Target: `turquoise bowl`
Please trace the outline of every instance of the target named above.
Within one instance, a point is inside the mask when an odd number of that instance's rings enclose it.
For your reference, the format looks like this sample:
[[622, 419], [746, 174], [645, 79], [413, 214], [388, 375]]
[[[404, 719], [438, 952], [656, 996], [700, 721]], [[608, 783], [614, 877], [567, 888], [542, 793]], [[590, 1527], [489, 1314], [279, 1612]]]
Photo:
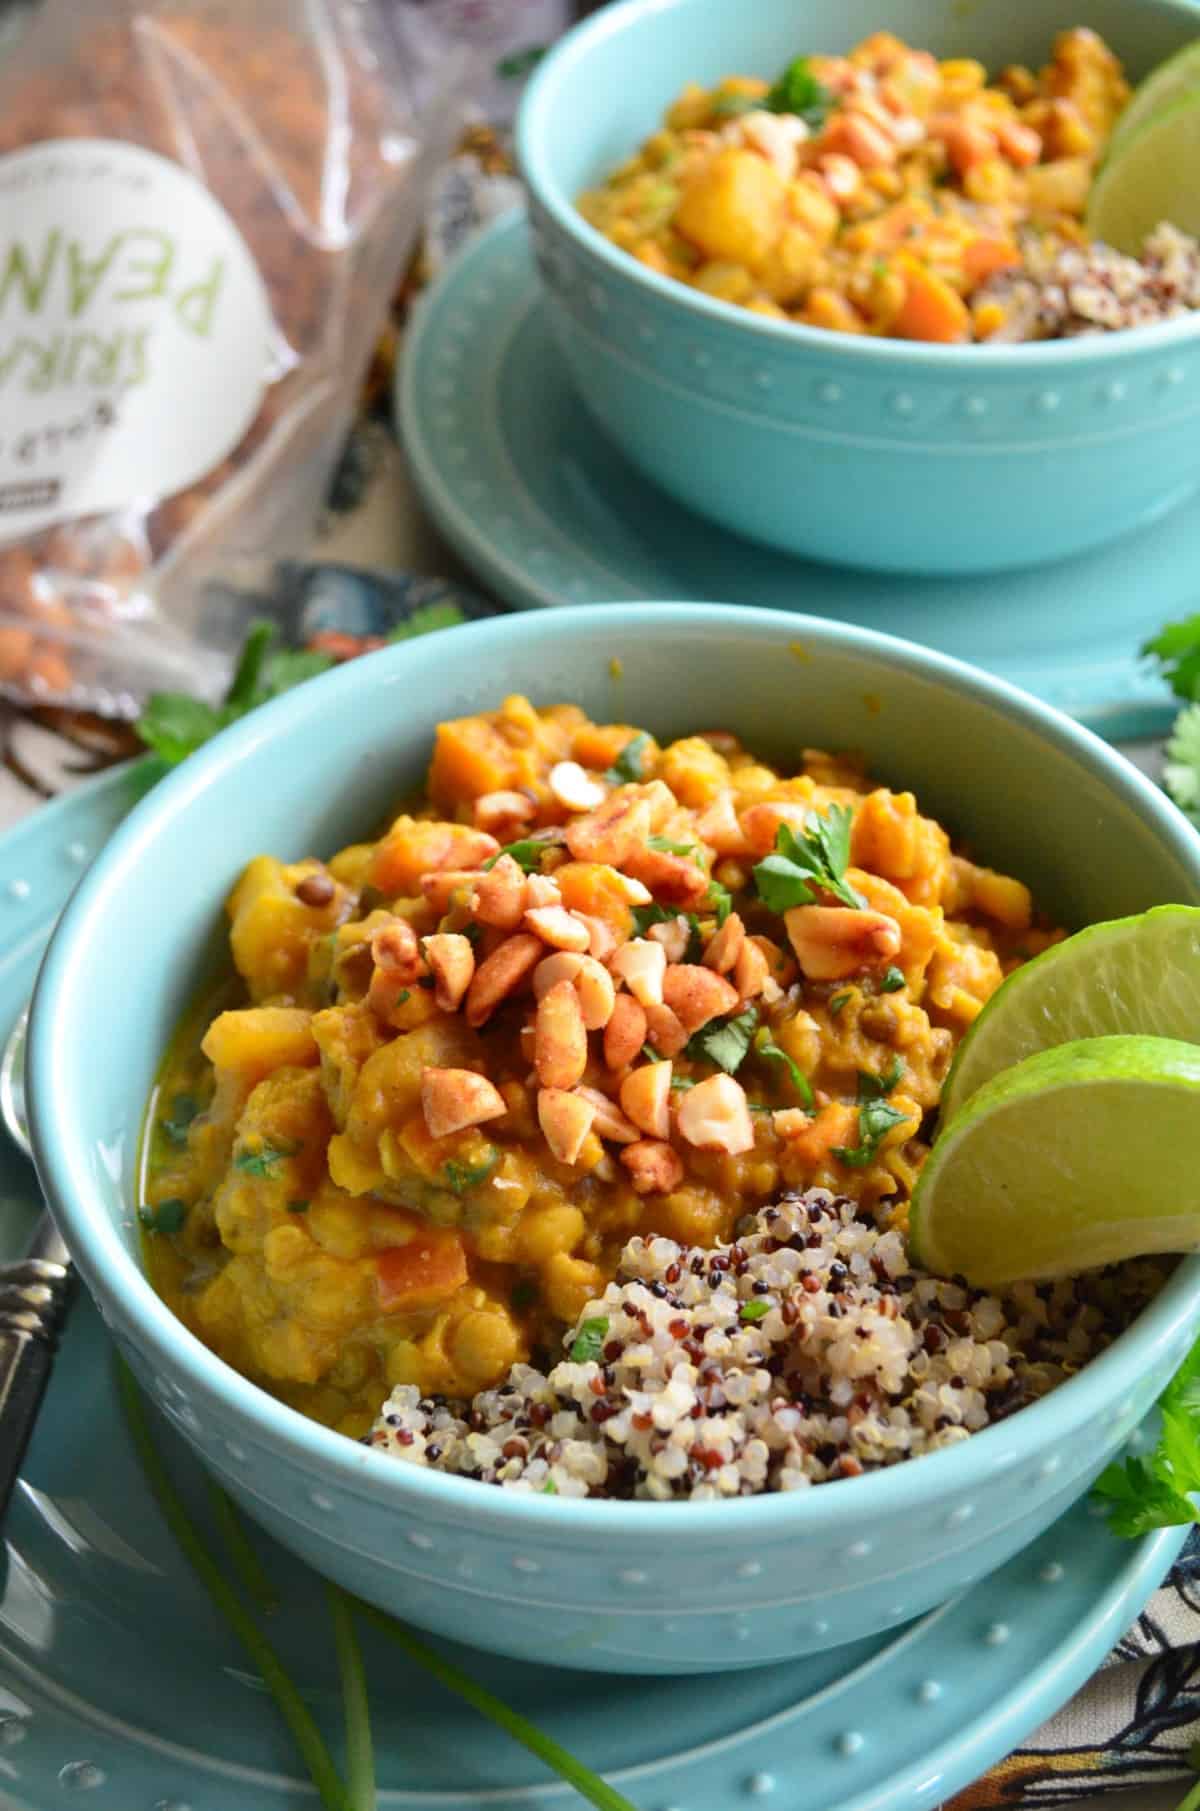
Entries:
[[1200, 32], [1200, 7], [1185, 0], [1075, 0], [1058, 13], [1005, 0], [829, 0], [754, 0], [621, 0], [569, 33], [545, 59], [526, 92], [516, 138], [552, 328], [588, 410], [638, 469], [686, 505], [734, 531], [794, 553], [847, 565], [929, 574], [986, 572], [1070, 556], [1143, 525], [1184, 499], [1200, 482], [1195, 440], [1200, 397], [1200, 316], [1106, 336], [1040, 345], [945, 347], [840, 335], [752, 315], [652, 272], [606, 240], [577, 213], [575, 198], [622, 162], [652, 129], [688, 78], [707, 84], [730, 72], [773, 74], [802, 50], [844, 50], [880, 25], [941, 55], [974, 55], [994, 69], [1010, 61], [1044, 61], [1058, 25], [1092, 25], [1114, 46], [1135, 78]]
[[29, 1101], [40, 1177], [63, 1232], [117, 1344], [152, 1397], [246, 1511], [319, 1571], [414, 1623], [518, 1658], [620, 1672], [688, 1672], [752, 1665], [823, 1649], [910, 1619], [1000, 1564], [1060, 1516], [1142, 1419], [1200, 1326], [1200, 1262], [1188, 1261], [1126, 1336], [1052, 1396], [961, 1445], [894, 1469], [797, 1494], [713, 1504], [577, 1503], [517, 1495], [406, 1466], [303, 1419], [228, 1368], [175, 1320], [142, 1274], [135, 1209], [139, 1125], [163, 1048], [223, 945], [223, 901], [244, 862], [259, 851], [327, 853], [374, 829], [423, 774], [436, 722], [525, 690], [542, 704], [570, 698], [602, 719], [646, 723], [661, 737], [726, 725], [767, 753], [796, 757], [803, 746], [862, 747], [881, 780], [908, 787], [984, 860], [1026, 877], [1048, 909], [1073, 925], [1170, 901], [1200, 901], [1200, 837], [1136, 770], [1087, 731], [1006, 685], [928, 651], [860, 629], [752, 609], [683, 604], [591, 607], [493, 620], [402, 645], [303, 686], [226, 732], [145, 797], [100, 856], [62, 916], [37, 985], [29, 1049]]

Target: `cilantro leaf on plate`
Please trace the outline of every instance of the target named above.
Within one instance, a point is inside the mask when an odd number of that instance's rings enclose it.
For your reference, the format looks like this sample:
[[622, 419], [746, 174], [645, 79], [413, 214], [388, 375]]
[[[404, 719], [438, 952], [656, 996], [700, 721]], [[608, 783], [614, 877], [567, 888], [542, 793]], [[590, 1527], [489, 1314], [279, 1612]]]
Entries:
[[1200, 701], [1187, 706], [1178, 716], [1166, 743], [1163, 782], [1168, 794], [1181, 809], [1195, 817], [1200, 817]]
[[1147, 1457], [1131, 1457], [1108, 1465], [1092, 1488], [1109, 1506], [1109, 1521], [1115, 1533], [1133, 1539], [1159, 1528], [1200, 1522], [1200, 1510], [1191, 1498], [1200, 1491], [1200, 1344], [1198, 1340], [1160, 1398], [1161, 1428], [1157, 1445]]
[[1142, 654], [1156, 659], [1163, 668], [1163, 674], [1179, 697], [1189, 702], [1200, 699], [1200, 612], [1182, 621], [1169, 624], [1156, 636], [1144, 643], [1141, 650]]

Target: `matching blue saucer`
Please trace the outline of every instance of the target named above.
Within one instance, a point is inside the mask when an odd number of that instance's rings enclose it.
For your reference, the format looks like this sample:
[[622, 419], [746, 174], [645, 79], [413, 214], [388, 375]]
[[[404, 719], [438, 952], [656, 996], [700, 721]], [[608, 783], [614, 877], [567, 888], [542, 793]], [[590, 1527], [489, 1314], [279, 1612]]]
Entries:
[[848, 619], [929, 645], [1000, 674], [1073, 714], [1113, 740], [1158, 734], [1171, 718], [1170, 695], [1137, 656], [1141, 643], [1167, 621], [1195, 610], [1200, 580], [1200, 496], [1144, 531], [1079, 560], [985, 578], [924, 580], [841, 569], [800, 561], [733, 536], [685, 510], [635, 472], [595, 426], [574, 393], [542, 312], [527, 223], [519, 210], [504, 217], [472, 243], [419, 305], [408, 333], [396, 404], [404, 443], [421, 496], [446, 538], [498, 595], [517, 607], [641, 598], [732, 601]]

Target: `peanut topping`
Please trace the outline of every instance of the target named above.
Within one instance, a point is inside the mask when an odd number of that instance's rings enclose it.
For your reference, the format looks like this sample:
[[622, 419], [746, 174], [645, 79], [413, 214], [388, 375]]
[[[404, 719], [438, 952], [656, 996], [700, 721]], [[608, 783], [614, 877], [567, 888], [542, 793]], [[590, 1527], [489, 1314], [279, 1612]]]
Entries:
[[662, 945], [670, 962], [681, 962], [686, 953], [691, 934], [691, 926], [686, 916], [681, 915], [648, 928], [647, 935], [649, 939]]
[[601, 1138], [620, 1143], [633, 1143], [639, 1136], [638, 1130], [620, 1110], [615, 1102], [598, 1090], [582, 1086], [575, 1089], [576, 1095], [591, 1104], [595, 1110], [594, 1130]]
[[682, 1051], [688, 1040], [688, 1035], [674, 1011], [666, 1005], [652, 1003], [644, 1009], [647, 1023], [647, 1040], [658, 1054], [665, 1058], [672, 1057]]
[[581, 813], [592, 811], [603, 803], [607, 795], [604, 785], [592, 778], [578, 762], [567, 760], [557, 763], [550, 771], [548, 778], [549, 788], [555, 799], [568, 810]]
[[605, 962], [611, 955], [617, 946], [617, 938], [612, 928], [604, 919], [577, 911], [575, 915], [588, 931], [589, 937], [589, 954], [601, 962]]
[[533, 910], [562, 904], [562, 896], [560, 886], [552, 877], [539, 874], [531, 874], [526, 878], [524, 901], [526, 910]]
[[674, 1012], [685, 1033], [689, 1036], [717, 1017], [732, 1012], [740, 1002], [736, 988], [710, 968], [692, 964], [675, 964], [667, 969], [663, 979], [663, 1002]]
[[740, 822], [750, 852], [757, 856], [765, 856], [774, 850], [779, 824], [787, 823], [799, 833], [804, 829], [813, 808], [809, 804], [798, 801], [773, 801], [753, 805], [743, 812]]
[[751, 1000], [760, 996], [769, 977], [769, 967], [767, 958], [759, 944], [752, 940], [745, 939], [737, 957], [733, 972], [733, 984], [741, 1000]]
[[587, 950], [590, 940], [587, 929], [571, 912], [561, 905], [547, 905], [525, 911], [524, 920], [527, 927], [535, 932], [545, 943], [558, 950], [582, 952]]
[[745, 941], [744, 923], [738, 913], [733, 912], [709, 941], [703, 957], [705, 966], [720, 974], [728, 974], [735, 967]]
[[712, 800], [696, 820], [696, 833], [719, 857], [742, 856], [751, 853], [751, 846], [739, 822], [732, 793], [725, 791]]
[[453, 896], [461, 891], [466, 898], [471, 895], [481, 877], [477, 870], [444, 869], [421, 874], [420, 885], [422, 893], [435, 912], [442, 915], [449, 909]]
[[526, 905], [525, 875], [517, 862], [509, 854], [502, 854], [491, 869], [481, 874], [476, 881], [471, 900], [471, 911], [478, 922], [508, 931], [515, 930], [521, 921]]
[[667, 852], [646, 848], [632, 850], [626, 860], [627, 871], [647, 886], [663, 903], [689, 907], [697, 906], [708, 890], [709, 880], [703, 869], [690, 859]]
[[435, 999], [437, 1006], [444, 1011], [454, 1012], [462, 1002], [475, 971], [475, 951], [466, 936], [456, 933], [437, 933], [423, 939], [422, 946], [426, 961], [436, 980]]
[[612, 1012], [604, 1033], [604, 1056], [607, 1066], [612, 1069], [621, 1069], [635, 1060], [647, 1039], [647, 1012], [631, 994], [618, 994], [615, 998]]
[[721, 1074], [702, 1081], [684, 1095], [678, 1110], [679, 1135], [696, 1148], [722, 1151], [732, 1155], [741, 1154], [752, 1149], [755, 1142], [754, 1129], [744, 1090], [732, 1076]]
[[623, 788], [610, 795], [598, 809], [575, 819], [566, 828], [566, 843], [575, 860], [609, 864], [621, 868], [633, 852], [645, 843], [651, 829], [650, 803], [636, 790]]
[[840, 907], [803, 906], [790, 909], [784, 916], [789, 938], [801, 969], [808, 979], [829, 981], [845, 979], [867, 967], [889, 963], [901, 949], [901, 930], [895, 919], [881, 912]]
[[501, 1116], [507, 1111], [505, 1101], [494, 1085], [484, 1077], [471, 1070], [429, 1067], [424, 1070], [421, 1083], [421, 1103], [426, 1126], [432, 1138], [442, 1138]]
[[654, 1139], [642, 1139], [625, 1147], [620, 1154], [620, 1162], [629, 1170], [635, 1192], [640, 1195], [670, 1192], [683, 1182], [684, 1166], [678, 1154], [669, 1144]]
[[623, 980], [642, 1005], [661, 1004], [663, 999], [663, 979], [667, 966], [666, 954], [660, 945], [638, 937], [619, 947], [611, 959], [611, 971]]
[[533, 821], [537, 811], [534, 801], [518, 791], [500, 790], [477, 797], [473, 807], [475, 826], [505, 842], [515, 840]]
[[667, 1139], [670, 1129], [670, 1088], [673, 1066], [669, 1060], [640, 1066], [625, 1077], [619, 1091], [620, 1104], [626, 1115], [639, 1130], [656, 1139]]
[[534, 996], [540, 1001], [551, 987], [564, 980], [573, 983], [579, 996], [586, 1030], [604, 1029], [611, 1017], [616, 999], [612, 978], [600, 963], [590, 956], [562, 950], [540, 962], [534, 974]]
[[571, 1089], [580, 1081], [586, 1068], [588, 1052], [587, 1035], [578, 994], [570, 981], [564, 980], [555, 984], [541, 1000], [536, 1013], [534, 1065], [539, 1083], [544, 1088]]
[[402, 984], [414, 983], [426, 973], [426, 962], [421, 952], [420, 943], [412, 925], [405, 920], [396, 918], [373, 932], [370, 942], [371, 958], [375, 967]]
[[596, 1116], [595, 1106], [574, 1093], [557, 1088], [541, 1088], [537, 1098], [537, 1111], [540, 1128], [554, 1157], [565, 1164], [575, 1164]]
[[518, 989], [528, 977], [544, 953], [545, 946], [539, 938], [529, 933], [518, 933], [506, 939], [477, 969], [466, 994], [465, 1013], [468, 1024], [476, 1029], [483, 1024], [502, 1001]]

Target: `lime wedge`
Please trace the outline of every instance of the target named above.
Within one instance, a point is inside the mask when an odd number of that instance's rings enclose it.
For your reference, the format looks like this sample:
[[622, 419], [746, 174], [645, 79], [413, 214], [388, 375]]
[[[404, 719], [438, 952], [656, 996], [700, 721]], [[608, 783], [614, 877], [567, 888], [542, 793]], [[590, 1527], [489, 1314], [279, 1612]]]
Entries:
[[1086, 223], [1090, 235], [1131, 256], [1139, 255], [1146, 236], [1165, 219], [1187, 234], [1200, 234], [1200, 87], [1167, 104], [1116, 146], [1095, 178], [1088, 203]]
[[911, 1208], [909, 1242], [914, 1260], [937, 1276], [963, 1275], [975, 1287], [992, 1288], [1022, 1279], [1036, 1280], [1072, 1274], [1139, 1255], [1200, 1249], [1200, 1047], [1160, 1037], [1116, 1036], [1082, 1040], [1041, 1051], [982, 1086], [938, 1139], [919, 1177]]
[[1200, 1043], [1200, 908], [1168, 905], [1128, 918], [1096, 924], [1054, 946], [1011, 974], [980, 1013], [962, 1042], [942, 1093], [941, 1114], [945, 1126], [974, 1092], [996, 1074], [1042, 1049], [1082, 1038], [1134, 1032]]
[[1106, 155], [1107, 159], [1142, 126], [1193, 88], [1200, 87], [1200, 38], [1191, 42], [1155, 67], [1136, 87], [1111, 136]]

